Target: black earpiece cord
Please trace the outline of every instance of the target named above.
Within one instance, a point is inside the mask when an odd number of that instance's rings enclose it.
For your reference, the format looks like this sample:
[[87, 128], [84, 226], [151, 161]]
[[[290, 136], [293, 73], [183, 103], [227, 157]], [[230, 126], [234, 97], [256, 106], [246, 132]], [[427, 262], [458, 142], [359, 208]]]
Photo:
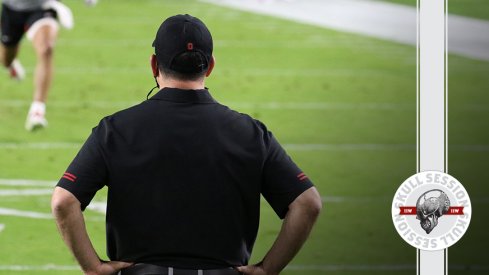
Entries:
[[147, 96], [147, 100], [149, 100], [149, 97], [153, 91], [155, 89], [160, 87], [158, 82], [157, 81], [155, 76], [155, 78], [156, 86], [151, 89], [148, 93]]

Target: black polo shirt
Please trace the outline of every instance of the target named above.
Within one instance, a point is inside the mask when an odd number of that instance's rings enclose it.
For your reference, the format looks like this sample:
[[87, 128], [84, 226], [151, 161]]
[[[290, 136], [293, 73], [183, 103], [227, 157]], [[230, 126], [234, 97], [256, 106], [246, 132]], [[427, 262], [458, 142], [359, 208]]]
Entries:
[[108, 186], [107, 214], [106, 218], [107, 250], [109, 259], [149, 263], [188, 269], [206, 269], [244, 265], [248, 263], [258, 229], [261, 193], [280, 218], [284, 218], [290, 203], [303, 192], [313, 186], [306, 175], [298, 168], [263, 124], [247, 115], [236, 112], [216, 102], [206, 90], [184, 90], [164, 88], [146, 102], [101, 119], [57, 185], [75, 194], [84, 210], [98, 190], [104, 186]]

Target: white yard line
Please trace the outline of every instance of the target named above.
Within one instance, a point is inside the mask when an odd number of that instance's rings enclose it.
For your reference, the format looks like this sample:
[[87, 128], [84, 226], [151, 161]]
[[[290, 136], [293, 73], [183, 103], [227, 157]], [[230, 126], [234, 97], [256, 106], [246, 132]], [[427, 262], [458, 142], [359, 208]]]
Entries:
[[5, 225], [4, 224], [0, 224], [0, 233], [5, 229]]
[[[40, 219], [53, 219], [53, 217], [51, 213], [44, 213], [31, 211], [27, 211], [9, 208], [6, 208], [0, 207], [0, 216], [4, 216], [19, 217], [23, 218]], [[105, 221], [105, 217], [87, 217], [86, 220], [89, 221], [94, 221], [96, 222]]]
[[56, 181], [37, 180], [27, 179], [1, 179], [0, 177], [0, 186], [23, 186], [44, 187], [54, 187], [56, 183]]
[[[269, 15], [316, 26], [365, 35], [410, 45], [416, 45], [416, 8], [407, 6], [379, 1], [363, 0], [332, 0], [268, 1], [246, 0], [200, 0], [205, 2], [261, 14]], [[449, 14], [448, 19], [448, 52], [471, 58], [489, 61], [489, 21], [481, 20]]]
[[0, 197], [4, 197], [9, 196], [7, 197], [14, 196], [31, 196], [46, 195], [50, 195], [53, 193], [53, 189], [10, 189], [6, 190], [4, 189], [0, 189]]
[[23, 217], [37, 219], [51, 219], [53, 218], [51, 214], [36, 212], [30, 211], [26, 211], [14, 209], [6, 208], [0, 208], [0, 216], [10, 216]]
[[106, 214], [106, 210], [107, 204], [106, 202], [98, 202], [92, 201], [87, 207], [87, 209], [103, 214]]
[[38, 149], [42, 150], [59, 149], [78, 149], [80, 148], [82, 144], [81, 143], [59, 142], [22, 142], [18, 143], [14, 142], [0, 142], [0, 149]]

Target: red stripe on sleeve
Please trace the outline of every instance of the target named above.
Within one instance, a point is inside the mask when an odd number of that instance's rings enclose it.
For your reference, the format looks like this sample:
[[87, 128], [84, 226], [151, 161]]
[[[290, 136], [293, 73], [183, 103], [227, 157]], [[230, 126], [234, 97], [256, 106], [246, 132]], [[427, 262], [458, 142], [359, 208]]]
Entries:
[[63, 175], [62, 178], [64, 178], [72, 182], [76, 182], [74, 181], [76, 180], [66, 175]]
[[66, 172], [65, 171], [64, 175], [72, 177], [74, 179], [78, 178], [74, 175], [70, 173]]

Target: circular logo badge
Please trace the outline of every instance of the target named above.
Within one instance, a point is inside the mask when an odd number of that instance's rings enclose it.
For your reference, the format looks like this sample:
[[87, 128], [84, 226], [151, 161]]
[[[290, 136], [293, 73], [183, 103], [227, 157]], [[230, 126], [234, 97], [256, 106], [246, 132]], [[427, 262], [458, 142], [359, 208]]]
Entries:
[[414, 175], [404, 181], [396, 192], [392, 204], [392, 217], [395, 228], [401, 237], [408, 243], [414, 247], [419, 249], [432, 251], [445, 249], [454, 244], [462, 237], [468, 228], [471, 217], [471, 204], [469, 196], [466, 190], [458, 180], [448, 174], [436, 171], [425, 171]]

